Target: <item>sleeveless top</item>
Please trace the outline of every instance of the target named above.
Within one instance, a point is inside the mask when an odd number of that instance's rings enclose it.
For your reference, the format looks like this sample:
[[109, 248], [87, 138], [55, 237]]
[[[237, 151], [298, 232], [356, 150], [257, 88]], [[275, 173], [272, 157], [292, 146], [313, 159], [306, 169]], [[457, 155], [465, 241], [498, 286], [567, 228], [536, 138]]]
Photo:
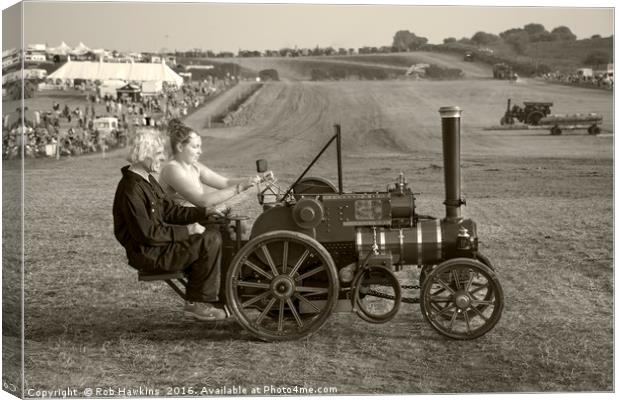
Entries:
[[[166, 193], [175, 204], [186, 207], [195, 207], [195, 205], [188, 201], [171, 186], [167, 182], [162, 179], [160, 183], [164, 189]], [[200, 177], [198, 168], [192, 164], [192, 169], [195, 174], [195, 179], [199, 185], [203, 185], [200, 181]], [[168, 167], [166, 165], [164, 168]]]
[[[173, 202], [174, 204], [185, 207], [197, 207], [187, 200], [181, 195], [172, 187], [167, 183], [162, 178], [160, 184], [168, 196]], [[193, 172], [195, 172], [195, 176], [198, 183], [202, 185], [200, 181], [200, 177], [198, 168], [194, 165], [192, 165]], [[197, 222], [189, 225], [201, 225]], [[168, 165], [167, 164], [164, 168]]]

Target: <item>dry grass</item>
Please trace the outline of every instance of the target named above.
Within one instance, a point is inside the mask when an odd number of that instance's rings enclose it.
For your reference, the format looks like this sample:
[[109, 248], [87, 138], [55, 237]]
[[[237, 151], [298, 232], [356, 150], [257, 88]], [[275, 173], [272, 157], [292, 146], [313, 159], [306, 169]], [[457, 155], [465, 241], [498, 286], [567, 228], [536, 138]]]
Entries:
[[[287, 343], [265, 343], [254, 340], [233, 321], [210, 324], [184, 320], [180, 314], [181, 301], [163, 283], [138, 283], [112, 233], [111, 204], [124, 154], [116, 152], [57, 161], [37, 160], [28, 161], [25, 178], [26, 316], [26, 387], [43, 388], [105, 386], [149, 387], [247, 385], [336, 386], [340, 394], [562, 391], [611, 391], [613, 375], [612, 140], [577, 134], [554, 138], [540, 133], [490, 132], [481, 129], [501, 116], [506, 95], [552, 93], [562, 106], [578, 108], [583, 100], [595, 111], [611, 114], [611, 96], [586, 90], [575, 100], [574, 89], [532, 85], [516, 87], [498, 81], [457, 83], [281, 83], [266, 85], [252, 107], [247, 126], [212, 135], [205, 129], [204, 159], [224, 174], [251, 174], [255, 158], [267, 158], [280, 178], [289, 184], [333, 132], [332, 123], [343, 123], [346, 190], [382, 189], [404, 170], [414, 190], [423, 192], [417, 203], [419, 213], [442, 216], [443, 182], [440, 151], [438, 106], [460, 103], [465, 109], [463, 124], [463, 191], [468, 201], [463, 213], [478, 222], [483, 251], [495, 262], [507, 301], [501, 321], [491, 332], [476, 341], [458, 342], [444, 338], [430, 328], [415, 305], [404, 305], [398, 317], [384, 325], [369, 325], [351, 314], [335, 314], [321, 330], [308, 339]], [[17, 213], [7, 198], [19, 172], [4, 163], [4, 227], [17, 227]], [[313, 173], [335, 179], [335, 163], [321, 161]], [[242, 209], [253, 217], [260, 211], [254, 203], [247, 203]], [[4, 247], [4, 273], [11, 264], [11, 252]], [[11, 229], [3, 230], [4, 246], [11, 244]], [[417, 272], [414, 267], [406, 273], [414, 280]]]

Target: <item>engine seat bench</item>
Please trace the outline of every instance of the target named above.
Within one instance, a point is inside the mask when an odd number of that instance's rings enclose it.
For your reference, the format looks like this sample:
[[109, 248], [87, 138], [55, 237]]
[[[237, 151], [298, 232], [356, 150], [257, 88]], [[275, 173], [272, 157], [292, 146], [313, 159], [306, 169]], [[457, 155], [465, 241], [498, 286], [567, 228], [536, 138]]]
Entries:
[[168, 272], [164, 273], [158, 272], [152, 272], [138, 271], [138, 281], [165, 281], [181, 298], [185, 300], [185, 294], [182, 289], [187, 286], [187, 275], [183, 271], [175, 272]]

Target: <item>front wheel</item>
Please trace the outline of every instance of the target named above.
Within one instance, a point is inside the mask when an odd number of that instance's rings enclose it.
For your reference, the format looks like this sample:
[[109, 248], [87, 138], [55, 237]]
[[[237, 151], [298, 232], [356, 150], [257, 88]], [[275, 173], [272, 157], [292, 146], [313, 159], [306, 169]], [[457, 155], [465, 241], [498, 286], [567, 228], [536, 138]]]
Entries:
[[589, 127], [588, 126], [587, 132], [591, 135], [598, 135], [600, 132], [601, 131], [599, 127], [595, 124], [594, 124]]
[[535, 126], [539, 124], [540, 120], [544, 117], [543, 113], [542, 113], [538, 111], [534, 111], [529, 114], [526, 118], [526, 123]]
[[552, 135], [560, 135], [562, 134], [562, 130], [559, 128], [560, 127], [556, 125], [551, 128], [550, 133]]
[[424, 281], [420, 296], [420, 304], [424, 317], [434, 329], [443, 335], [454, 339], [465, 340], [472, 339], [482, 336], [494, 327], [500, 319], [504, 304], [503, 291], [496, 275], [491, 269], [479, 261], [466, 258], [457, 258], [442, 263], [432, 270]]
[[314, 239], [302, 233], [290, 231], [272, 231], [258, 236], [249, 241], [237, 254], [231, 263], [226, 279], [226, 293], [228, 305], [232, 313], [243, 327], [258, 338], [269, 341], [295, 340], [310, 335], [324, 325], [334, 308], [338, 299], [339, 287], [338, 277], [335, 265], [330, 255], [324, 247]]

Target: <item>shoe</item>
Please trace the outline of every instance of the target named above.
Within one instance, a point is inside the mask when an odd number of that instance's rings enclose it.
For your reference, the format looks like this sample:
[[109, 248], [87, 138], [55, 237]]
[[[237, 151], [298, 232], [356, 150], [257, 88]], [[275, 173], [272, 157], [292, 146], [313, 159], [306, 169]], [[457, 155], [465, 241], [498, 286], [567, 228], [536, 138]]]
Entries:
[[224, 320], [227, 316], [226, 312], [222, 309], [218, 308], [213, 305], [209, 303], [204, 303], [192, 302], [186, 301], [184, 309], [184, 315], [188, 317], [192, 317], [199, 320], [204, 321], [209, 321]]

